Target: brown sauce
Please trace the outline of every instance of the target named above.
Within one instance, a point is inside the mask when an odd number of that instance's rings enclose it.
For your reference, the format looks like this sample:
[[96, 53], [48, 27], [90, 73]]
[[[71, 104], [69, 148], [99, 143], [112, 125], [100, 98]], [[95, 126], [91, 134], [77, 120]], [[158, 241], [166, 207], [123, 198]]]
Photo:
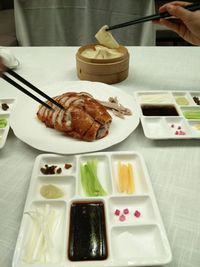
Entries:
[[173, 105], [144, 105], [140, 108], [142, 108], [142, 112], [144, 116], [179, 116], [179, 115], [176, 109]]
[[71, 204], [70, 217], [69, 241], [68, 250], [68, 256], [71, 261], [99, 260], [103, 260], [107, 258], [108, 254], [107, 247], [106, 228], [105, 221], [104, 205], [103, 202], [75, 202]]

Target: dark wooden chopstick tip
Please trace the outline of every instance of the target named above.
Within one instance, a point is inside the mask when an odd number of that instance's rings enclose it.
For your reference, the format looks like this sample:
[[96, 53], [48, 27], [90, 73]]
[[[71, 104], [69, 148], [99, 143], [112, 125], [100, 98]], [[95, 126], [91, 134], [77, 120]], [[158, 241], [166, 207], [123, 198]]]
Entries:
[[45, 106], [50, 109], [51, 109], [53, 108], [46, 103], [41, 100], [37, 97], [31, 93], [26, 89], [16, 82], [10, 78], [5, 74], [4, 75], [3, 73], [2, 78], [15, 87], [25, 94], [27, 95], [41, 104]]
[[[46, 94], [38, 88], [22, 77], [11, 69], [8, 69], [7, 72], [9, 74], [27, 86], [34, 91], [48, 100], [53, 104], [60, 108], [60, 109], [64, 109], [64, 108], [61, 104], [57, 102], [52, 98]], [[47, 108], [50, 108], [51, 107], [47, 104], [42, 104], [49, 107]], [[28, 95], [32, 97], [33, 99], [31, 92], [30, 94], [26, 93]], [[36, 100], [37, 96], [36, 98], [35, 96], [35, 100], [39, 102], [40, 101]], [[40, 103], [46, 103], [42, 101], [41, 101]], [[12, 83], [10, 81], [13, 81], [9, 78], [11, 80], [8, 82]], [[14, 85], [15, 87], [17, 86], [15, 85]], [[27, 92], [29, 91], [27, 90], [26, 90]], [[18, 88], [19, 90], [19, 87]]]

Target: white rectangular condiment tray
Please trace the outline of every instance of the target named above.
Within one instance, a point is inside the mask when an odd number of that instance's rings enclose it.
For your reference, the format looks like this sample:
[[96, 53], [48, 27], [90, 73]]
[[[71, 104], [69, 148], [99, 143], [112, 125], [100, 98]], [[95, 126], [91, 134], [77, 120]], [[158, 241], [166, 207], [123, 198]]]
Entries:
[[13, 267], [30, 267], [61, 266], [141, 266], [166, 264], [172, 260], [171, 251], [152, 187], [145, 163], [142, 157], [139, 153], [132, 151], [130, 152], [111, 152], [86, 154], [71, 156], [63, 156], [52, 154], [42, 154], [37, 157], [34, 166], [31, 179], [23, 216], [13, 259]]
[[0, 98], [0, 149], [3, 148], [6, 142], [8, 133], [9, 131], [10, 125], [9, 121], [10, 117], [10, 115], [14, 107], [14, 106], [16, 99], [12, 98]]
[[141, 122], [144, 132], [145, 136], [150, 139], [200, 139], [200, 92], [190, 91], [141, 91], [135, 93], [136, 100], [140, 107], [141, 117]]

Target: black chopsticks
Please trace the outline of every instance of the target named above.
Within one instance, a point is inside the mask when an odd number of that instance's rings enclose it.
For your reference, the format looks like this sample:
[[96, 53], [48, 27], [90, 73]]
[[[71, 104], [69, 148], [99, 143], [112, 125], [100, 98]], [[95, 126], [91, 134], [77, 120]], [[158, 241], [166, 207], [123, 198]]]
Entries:
[[[138, 19], [127, 22], [124, 23], [111, 26], [105, 30], [108, 31], [120, 28], [125, 27], [132, 25], [138, 24], [139, 23], [143, 23], [149, 21], [158, 19], [163, 18], [167, 18], [172, 16], [167, 12], [162, 12], [164, 13], [160, 13], [148, 16]], [[198, 3], [192, 4], [185, 7], [184, 8], [191, 11], [199, 10], [200, 8], [200, 2]]]
[[[58, 107], [62, 109], [64, 109], [64, 107], [39, 89], [12, 70], [11, 69], [7, 69], [6, 72], [11, 75], [24, 84], [37, 93], [45, 98]], [[44, 102], [36, 96], [31, 93], [26, 89], [16, 82], [9, 77], [4, 73], [2, 76], [2, 78], [21, 91], [35, 100], [41, 104], [45, 106], [50, 109], [52, 109], [52, 107], [48, 105], [48, 104]]]

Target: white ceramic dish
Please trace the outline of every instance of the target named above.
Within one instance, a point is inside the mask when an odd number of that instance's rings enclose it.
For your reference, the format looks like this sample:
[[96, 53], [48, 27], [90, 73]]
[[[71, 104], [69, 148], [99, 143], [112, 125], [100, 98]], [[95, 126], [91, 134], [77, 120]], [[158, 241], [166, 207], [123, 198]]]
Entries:
[[[68, 154], [82, 153], [101, 150], [123, 141], [126, 138], [135, 130], [139, 123], [139, 109], [133, 97], [120, 90], [119, 89], [109, 85], [101, 83], [84, 81], [79, 81], [75, 82], [62, 82], [42, 88], [45, 92], [51, 96], [55, 96], [68, 91], [80, 92], [85, 91], [91, 93], [96, 99], [107, 101], [109, 97], [116, 96], [121, 104], [131, 109], [133, 116], [128, 116], [124, 119], [121, 119], [111, 114], [113, 120], [107, 136], [96, 141], [90, 142], [81, 141], [68, 137], [53, 129], [48, 128], [37, 119], [36, 115], [39, 105], [32, 99], [25, 96], [19, 100], [18, 104], [15, 111], [11, 118], [11, 126], [16, 136], [24, 142], [37, 149], [44, 151], [57, 153]], [[23, 104], [23, 109], [20, 108]], [[26, 127], [22, 126], [26, 125]]]
[[[114, 152], [86, 154], [71, 156], [64, 156], [52, 154], [41, 154], [36, 159], [33, 170], [21, 225], [16, 245], [12, 267], [29, 267], [33, 266], [37, 267], [52, 266], [85, 266], [137, 266], [160, 265], [169, 263], [172, 258], [171, 251], [164, 227], [156, 201], [146, 166], [142, 157], [139, 153], [133, 151], [129, 152]], [[104, 205], [107, 242], [107, 258], [103, 260], [70, 261], [68, 255], [70, 216], [71, 204], [78, 201], [84, 202], [97, 201], [102, 201]], [[108, 194], [106, 196], [90, 197], [85, 196], [82, 187], [80, 173], [80, 163], [84, 164], [89, 159], [98, 159], [97, 174], [100, 182]], [[27, 213], [36, 209], [38, 209], [44, 209], [42, 215], [48, 214], [44, 216], [43, 224], [47, 221], [49, 225], [45, 229], [49, 229], [48, 245], [53, 242], [53, 246], [49, 246], [43, 253], [46, 255], [45, 262], [41, 262], [41, 257], [33, 262], [33, 257], [37, 258], [35, 253], [31, 254], [32, 250], [28, 250], [29, 254], [27, 258], [26, 249], [30, 248], [30, 237], [32, 237], [32, 245], [35, 251], [38, 247], [38, 241], [41, 235], [40, 231], [36, 234], [33, 227], [33, 221]], [[119, 161], [125, 164], [130, 163], [133, 168], [135, 188], [135, 192], [131, 194], [121, 193], [117, 192], [117, 165]], [[59, 187], [64, 193], [63, 197], [55, 199], [47, 199], [41, 196], [40, 191], [42, 184], [53, 184]], [[61, 174], [44, 175], [40, 170], [46, 165], [56, 165], [62, 169]], [[114, 215], [116, 208], [123, 212], [127, 207], [130, 213], [126, 215], [126, 220], [120, 221], [118, 216]], [[47, 210], [55, 213], [55, 222], [47, 219], [45, 216], [49, 216]], [[140, 217], [135, 217], [133, 213], [137, 210], [141, 213]], [[64, 169], [65, 162], [73, 166], [69, 169]], [[60, 226], [51, 231], [51, 226], [55, 224]]]
[[[16, 99], [14, 98], [0, 98], [0, 119], [5, 119], [7, 122], [6, 126], [1, 128], [0, 129], [0, 148], [1, 150], [4, 146], [6, 142], [10, 126], [10, 116], [15, 104]], [[2, 107], [2, 103], [3, 105], [5, 102], [8, 106], [8, 109], [6, 110], [5, 111]]]
[[[192, 111], [196, 111], [200, 113], [200, 106], [194, 101], [193, 97], [197, 96], [200, 100], [200, 93], [197, 91], [147, 91], [140, 92], [135, 92], [136, 100], [140, 108], [140, 114], [141, 122], [145, 136], [150, 139], [200, 139], [200, 116], [196, 119], [187, 119], [185, 116], [185, 112]], [[156, 107], [160, 107], [173, 106], [177, 110], [178, 114], [173, 116], [165, 115], [151, 115], [151, 116], [144, 114], [142, 110], [144, 106], [152, 106]], [[184, 102], [180, 103], [179, 100], [184, 100]]]

